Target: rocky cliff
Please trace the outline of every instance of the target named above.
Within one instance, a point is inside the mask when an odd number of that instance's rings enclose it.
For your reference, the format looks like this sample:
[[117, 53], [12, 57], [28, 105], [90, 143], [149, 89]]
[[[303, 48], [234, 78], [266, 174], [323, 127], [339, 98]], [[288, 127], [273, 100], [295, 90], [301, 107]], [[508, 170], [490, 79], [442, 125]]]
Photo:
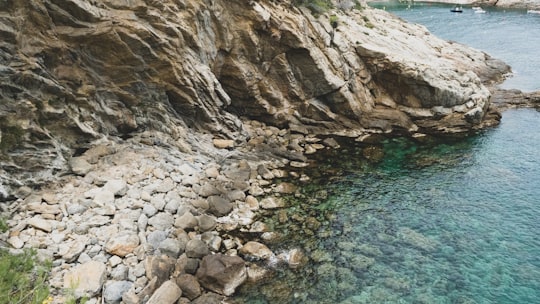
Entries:
[[508, 67], [484, 53], [434, 37], [423, 26], [408, 24], [388, 13], [363, 6], [363, 10], [333, 11], [315, 17], [307, 10], [292, 6], [289, 1], [209, 0], [95, 0], [1, 0], [0, 5], [0, 143], [1, 152], [0, 197], [11, 196], [11, 189], [24, 184], [39, 184], [68, 171], [68, 160], [104, 137], [123, 139], [144, 131], [159, 131], [171, 136], [173, 145], [184, 151], [196, 149], [199, 132], [212, 134], [216, 137], [234, 139], [238, 145], [248, 139], [241, 119], [245, 117], [303, 133], [333, 134], [356, 136], [371, 132], [438, 133], [464, 132], [482, 126], [489, 106], [490, 93], [483, 83], [498, 80]]

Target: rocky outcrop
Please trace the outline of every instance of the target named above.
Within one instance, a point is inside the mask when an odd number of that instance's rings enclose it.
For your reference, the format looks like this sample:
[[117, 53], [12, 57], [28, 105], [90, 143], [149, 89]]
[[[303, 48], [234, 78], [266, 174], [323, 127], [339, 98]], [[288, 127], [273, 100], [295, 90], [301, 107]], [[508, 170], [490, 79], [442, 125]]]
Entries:
[[[258, 1], [238, 0], [194, 1], [106, 0], [89, 2], [80, 0], [31, 0], [27, 1], [1, 1], [0, 6], [0, 32], [3, 38], [0, 53], [0, 146], [2, 153], [2, 171], [0, 175], [0, 197], [13, 197], [13, 189], [25, 184], [41, 184], [69, 171], [68, 161], [106, 137], [122, 139], [144, 131], [159, 131], [170, 135], [172, 139], [165, 143], [154, 137], [148, 140], [153, 144], [173, 146], [183, 151], [197, 150], [199, 136], [196, 131], [209, 132], [226, 141], [215, 141], [226, 149], [248, 140], [240, 117], [247, 117], [303, 133], [335, 134], [356, 136], [369, 132], [465, 132], [480, 125], [489, 106], [490, 93], [482, 84], [483, 80], [496, 79], [509, 68], [481, 52], [433, 37], [423, 26], [407, 24], [385, 12], [372, 9], [328, 12], [316, 18], [309, 11], [291, 6], [289, 1]], [[87, 164], [72, 162], [76, 174], [90, 170]]]
[[499, 109], [504, 110], [510, 108], [514, 108], [518, 107], [521, 108], [525, 107], [530, 108], [540, 109], [540, 91], [532, 92], [522, 92], [518, 90], [504, 90], [500, 89], [494, 91], [493, 96], [493, 105]]

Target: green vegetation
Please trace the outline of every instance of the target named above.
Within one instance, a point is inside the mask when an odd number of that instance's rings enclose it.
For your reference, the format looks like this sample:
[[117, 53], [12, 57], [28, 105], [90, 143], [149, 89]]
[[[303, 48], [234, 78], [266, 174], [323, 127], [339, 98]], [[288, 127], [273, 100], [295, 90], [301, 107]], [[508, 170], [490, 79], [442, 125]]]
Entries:
[[29, 303], [36, 304], [46, 303], [49, 293], [49, 289], [47, 281], [52, 264], [48, 261], [42, 265], [38, 264], [35, 250], [26, 250], [19, 254], [11, 254], [8, 250], [0, 249], [0, 304], [25, 304]]
[[304, 6], [308, 8], [314, 16], [318, 16], [328, 11], [334, 7], [331, 1], [332, 0], [293, 0], [293, 4], [297, 6]]
[[335, 15], [331, 15], [329, 20], [332, 27], [333, 28], [337, 28], [338, 24], [338, 17]]
[[0, 233], [6, 232], [9, 228], [7, 223], [5, 219], [0, 217]]

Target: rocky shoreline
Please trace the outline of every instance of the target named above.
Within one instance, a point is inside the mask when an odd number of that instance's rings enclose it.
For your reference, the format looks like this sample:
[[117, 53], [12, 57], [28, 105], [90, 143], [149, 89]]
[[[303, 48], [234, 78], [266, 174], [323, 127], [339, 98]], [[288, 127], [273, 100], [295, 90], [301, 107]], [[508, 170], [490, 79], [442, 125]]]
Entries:
[[[282, 196], [297, 191], [284, 177], [309, 182], [309, 176], [301, 175], [301, 168], [309, 166], [308, 155], [323, 149], [338, 149], [337, 135], [365, 141], [388, 134], [405, 134], [419, 139], [430, 134], [459, 135], [497, 124], [500, 117], [490, 103], [490, 93], [485, 84], [500, 81], [510, 67], [484, 53], [433, 37], [424, 27], [407, 24], [385, 12], [369, 9], [336, 13], [336, 28], [327, 13], [316, 18], [308, 11], [272, 1], [171, 1], [146, 3], [142, 1], [105, 1], [97, 5], [74, 0], [59, 0], [68, 10], [47, 1], [31, 0], [32, 6], [0, 5], [6, 16], [15, 15], [28, 22], [22, 25], [5, 16], [0, 31], [9, 37], [0, 77], [6, 89], [1, 91], [0, 140], [3, 155], [0, 176], [0, 205], [10, 228], [0, 236], [13, 253], [35, 247], [41, 260], [52, 260], [51, 303], [64, 303], [71, 298], [88, 298], [88, 303], [221, 303], [246, 281], [263, 279], [271, 269], [259, 266], [279, 263], [295, 269], [306, 261], [299, 247], [279, 255], [264, 245], [280, 237], [267, 226], [260, 212], [286, 206]], [[45, 24], [53, 42], [38, 36], [23, 43], [19, 39], [38, 33]], [[36, 17], [34, 7], [48, 13]], [[145, 27], [133, 20], [147, 20]], [[119, 52], [121, 58], [107, 55]]]
[[[89, 299], [88, 303], [221, 303], [224, 297], [232, 295], [237, 287], [247, 280], [260, 280], [268, 270], [258, 266], [257, 261], [287, 264], [293, 268], [302, 263], [303, 256], [300, 250], [294, 249], [288, 254], [275, 255], [261, 242], [276, 237], [257, 216], [258, 210], [268, 210], [286, 206], [280, 195], [294, 193], [295, 187], [288, 183], [274, 183], [273, 179], [287, 177], [309, 179], [285, 168], [300, 168], [308, 165], [304, 154], [310, 154], [322, 149], [337, 148], [338, 144], [332, 138], [323, 139], [302, 135], [254, 121], [248, 124], [252, 140], [246, 146], [233, 148], [234, 143], [203, 136], [201, 142], [206, 145], [205, 154], [181, 152], [166, 144], [167, 138], [162, 134], [144, 134], [122, 142], [104, 141], [71, 160], [72, 174], [37, 192], [22, 186], [17, 193], [20, 198], [7, 207], [9, 231], [0, 235], [0, 239], [13, 247], [12, 252], [16, 253], [25, 248], [36, 248], [40, 260], [53, 260], [50, 283], [53, 303], [65, 303], [69, 297]], [[261, 151], [264, 144], [280, 149], [292, 159], [281, 158]], [[253, 236], [250, 240], [239, 237], [239, 232]]]
[[[281, 196], [296, 193], [295, 185], [278, 181], [287, 177], [307, 182], [310, 178], [299, 173], [302, 168], [310, 165], [307, 156], [320, 150], [340, 148], [338, 142], [330, 137], [322, 138], [266, 125], [257, 121], [246, 121], [250, 142], [239, 146], [232, 141], [213, 138], [209, 135], [201, 135], [199, 145], [204, 153], [193, 151], [183, 152], [169, 143], [173, 140], [163, 133], [143, 133], [126, 140], [103, 140], [70, 161], [71, 173], [38, 191], [23, 187], [17, 190], [18, 199], [7, 206], [2, 214], [8, 218], [9, 231], [0, 235], [0, 241], [7, 243], [15, 254], [26, 248], [36, 248], [40, 261], [53, 260], [50, 282], [52, 297], [50, 303], [64, 303], [69, 299], [87, 298], [89, 303], [221, 303], [246, 281], [257, 282], [272, 273], [271, 265], [282, 264], [295, 269], [307, 261], [300, 248], [291, 248], [287, 253], [274, 253], [265, 245], [279, 237], [261, 217], [261, 211], [275, 211], [287, 206]], [[494, 90], [492, 104], [499, 112], [514, 107], [540, 107], [540, 93], [524, 93], [514, 90]], [[373, 134], [357, 138], [367, 141], [378, 136]]]

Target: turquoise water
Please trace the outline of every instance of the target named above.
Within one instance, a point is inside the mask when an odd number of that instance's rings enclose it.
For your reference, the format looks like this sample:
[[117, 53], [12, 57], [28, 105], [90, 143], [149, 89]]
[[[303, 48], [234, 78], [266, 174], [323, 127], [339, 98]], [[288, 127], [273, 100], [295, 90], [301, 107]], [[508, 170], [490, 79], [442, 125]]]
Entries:
[[501, 59], [512, 67], [514, 75], [502, 84], [503, 88], [519, 89], [523, 91], [533, 91], [540, 90], [540, 82], [537, 75], [540, 70], [540, 58], [539, 54], [540, 42], [540, 14], [528, 14], [526, 10], [513, 9], [513, 10], [485, 7], [486, 13], [482, 14], [474, 13], [470, 6], [463, 6], [464, 13], [450, 13], [451, 5], [416, 2], [410, 6], [405, 3], [401, 3], [397, 2], [370, 2], [371, 7], [384, 8], [408, 21], [425, 25], [432, 33], [441, 38], [456, 41], [484, 51], [496, 58]]
[[[405, 139], [389, 139], [380, 147], [386, 156], [380, 163], [370, 163], [361, 156], [363, 147], [351, 147], [326, 156], [310, 174], [315, 177], [310, 185], [302, 187], [302, 194], [287, 211], [289, 219], [284, 225], [268, 219], [267, 223], [273, 223], [275, 231], [284, 235], [283, 240], [271, 246], [277, 252], [290, 248], [301, 248], [310, 260], [306, 266], [293, 271], [281, 266], [274, 270], [274, 276], [259, 286], [246, 286], [236, 299], [238, 303], [540, 303], [540, 129], [536, 127], [540, 119], [540, 112], [528, 109], [505, 111], [501, 126], [469, 138], [445, 143], [418, 144]], [[316, 218], [322, 226], [313, 231], [306, 228], [307, 218]], [[341, 159], [338, 164], [329, 160]]]

